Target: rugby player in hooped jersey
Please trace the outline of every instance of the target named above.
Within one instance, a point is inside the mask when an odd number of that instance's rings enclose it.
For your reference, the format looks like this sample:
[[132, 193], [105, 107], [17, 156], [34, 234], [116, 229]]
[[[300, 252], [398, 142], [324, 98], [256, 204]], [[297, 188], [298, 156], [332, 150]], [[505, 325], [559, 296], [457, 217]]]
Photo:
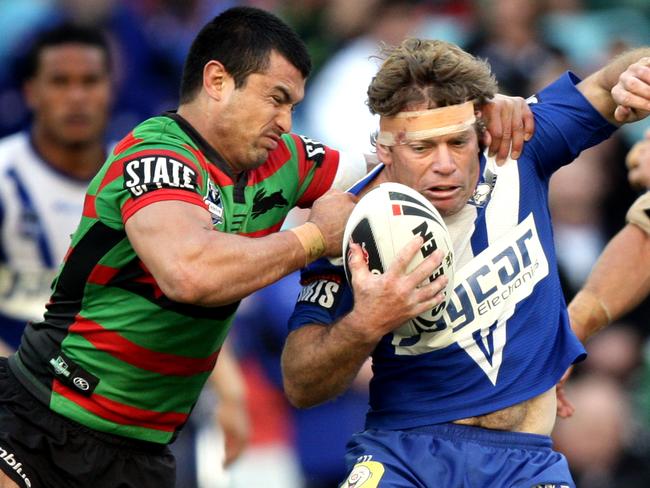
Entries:
[[422, 242], [416, 239], [403, 249], [395, 263], [382, 275], [370, 274], [359, 246], [352, 244], [349, 258], [352, 286], [347, 284], [342, 267], [321, 259], [303, 270], [302, 282], [308, 286], [319, 280], [336, 283], [334, 303], [299, 299], [289, 325], [291, 330], [283, 352], [284, 387], [291, 403], [306, 408], [332, 398], [344, 391], [368, 356], [372, 356], [374, 376], [370, 384], [370, 405], [365, 430], [351, 438], [346, 459], [351, 474], [343, 486], [354, 486], [361, 475], [366, 477], [363, 487], [500, 487], [574, 486], [565, 458], [553, 450], [550, 435], [556, 416], [556, 384], [568, 367], [586, 355], [582, 345], [571, 330], [557, 272], [547, 200], [549, 178], [557, 168], [572, 161], [581, 151], [607, 138], [620, 122], [630, 122], [646, 116], [650, 105], [649, 48], [628, 52], [582, 81], [569, 72], [530, 99], [537, 131], [518, 156], [499, 167], [482, 153], [489, 140], [481, 124], [481, 106], [497, 89], [488, 65], [449, 43], [412, 39], [386, 51], [386, 59], [368, 89], [370, 110], [381, 115], [376, 151], [382, 164], [353, 189], [360, 195], [383, 181], [399, 181], [419, 191], [435, 205], [446, 220], [454, 245], [456, 263], [454, 292], [436, 331], [424, 331], [408, 337], [392, 333], [404, 322], [440, 302], [444, 276], [426, 286], [418, 286], [431, 270], [427, 260], [408, 275], [404, 269]]
[[[269, 13], [253, 8], [232, 8], [210, 21], [197, 36], [185, 61], [179, 110], [150, 119], [137, 126], [118, 145], [88, 187], [81, 221], [59, 272], [42, 322], [28, 324], [16, 355], [0, 360], [0, 486], [171, 488], [175, 483], [175, 462], [167, 447], [184, 425], [214, 365], [240, 299], [318, 257], [340, 255], [342, 232], [356, 197], [339, 191], [327, 192], [332, 187], [345, 188], [367, 171], [364, 157], [347, 157], [311, 139], [291, 134], [291, 110], [302, 98], [311, 63], [304, 45], [290, 28]], [[512, 128], [513, 151], [530, 126], [518, 100], [506, 100], [492, 106], [497, 135], [502, 130], [505, 142]], [[312, 206], [308, 223], [286, 232], [277, 232], [292, 206]], [[492, 149], [502, 149], [498, 140]]]

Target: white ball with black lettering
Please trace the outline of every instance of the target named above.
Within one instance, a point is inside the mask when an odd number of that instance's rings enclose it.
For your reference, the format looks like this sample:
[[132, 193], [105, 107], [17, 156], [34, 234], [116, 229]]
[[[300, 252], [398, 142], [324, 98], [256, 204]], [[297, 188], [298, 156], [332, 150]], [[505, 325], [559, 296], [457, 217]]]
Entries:
[[443, 292], [445, 299], [437, 307], [413, 318], [394, 331], [396, 335], [410, 337], [423, 332], [430, 332], [441, 328], [441, 324], [437, 324], [443, 314], [451, 295], [454, 279], [454, 258], [452, 241], [446, 226], [440, 214], [430, 202], [418, 192], [402, 184], [390, 182], [381, 184], [370, 191], [360, 199], [349, 218], [344, 232], [343, 245], [344, 266], [347, 279], [351, 285], [350, 271], [347, 266], [347, 260], [350, 238], [362, 247], [366, 261], [372, 273], [382, 273], [390, 266], [398, 252], [417, 235], [421, 235], [424, 240], [422, 247], [409, 264], [406, 271], [410, 271], [437, 249], [441, 249], [444, 255], [443, 262], [425, 281], [430, 282], [442, 275], [448, 276], [448, 283]]

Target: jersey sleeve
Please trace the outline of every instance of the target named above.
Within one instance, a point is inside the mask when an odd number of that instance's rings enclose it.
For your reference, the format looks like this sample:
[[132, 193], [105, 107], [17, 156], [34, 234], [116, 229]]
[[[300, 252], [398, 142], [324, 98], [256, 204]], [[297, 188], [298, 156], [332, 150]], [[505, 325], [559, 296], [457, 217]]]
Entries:
[[343, 191], [366, 173], [366, 164], [364, 155], [360, 153], [342, 153], [310, 138], [301, 135], [291, 134], [290, 139], [298, 160], [298, 170], [300, 183], [297, 206], [302, 207], [310, 207], [313, 202], [331, 188], [335, 188]]
[[[122, 227], [129, 218], [142, 208], [155, 202], [172, 200], [185, 202], [205, 207], [202, 196], [205, 178], [205, 171], [194, 152], [188, 146], [166, 142], [155, 143], [136, 140], [132, 135], [133, 143], [129, 145], [122, 142], [118, 144], [101, 177], [95, 186], [94, 207], [98, 218], [113, 227]], [[92, 183], [87, 198], [92, 197]]]
[[319, 259], [301, 271], [301, 289], [293, 312], [288, 322], [289, 332], [309, 324], [316, 324], [329, 325], [350, 311], [352, 307], [352, 292], [346, 280], [343, 267], [332, 265], [328, 259]]
[[576, 87], [581, 80], [571, 72], [568, 72], [528, 100], [535, 118], [535, 131], [533, 137], [524, 147], [525, 154], [535, 161], [542, 176], [548, 180], [556, 170], [574, 160], [582, 151], [599, 143], [608, 138], [617, 129], [599, 113]]

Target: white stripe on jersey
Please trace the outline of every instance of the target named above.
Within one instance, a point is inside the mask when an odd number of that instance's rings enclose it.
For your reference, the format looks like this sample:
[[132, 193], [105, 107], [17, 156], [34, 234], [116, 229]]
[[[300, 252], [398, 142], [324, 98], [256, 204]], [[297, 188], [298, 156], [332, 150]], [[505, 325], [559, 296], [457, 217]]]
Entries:
[[0, 262], [0, 314], [4, 314], [19, 320], [41, 320], [45, 305], [50, 295], [50, 285], [69, 246], [70, 236], [78, 225], [82, 210], [85, 191], [88, 183], [70, 178], [52, 168], [34, 151], [27, 133], [19, 133], [0, 140], [0, 213], [2, 217], [2, 227], [0, 231], [0, 246], [7, 260]]

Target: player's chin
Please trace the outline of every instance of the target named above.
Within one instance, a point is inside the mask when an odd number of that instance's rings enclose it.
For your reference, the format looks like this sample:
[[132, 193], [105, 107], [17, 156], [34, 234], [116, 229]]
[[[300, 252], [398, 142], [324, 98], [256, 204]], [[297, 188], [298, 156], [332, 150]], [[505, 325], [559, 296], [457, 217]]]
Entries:
[[253, 169], [259, 167], [267, 161], [269, 153], [267, 149], [257, 147], [250, 152], [247, 156], [246, 160], [245, 165], [247, 169]]
[[447, 217], [455, 214], [459, 212], [464, 206], [465, 202], [459, 198], [433, 198], [429, 197], [428, 199], [434, 206], [443, 217]]

